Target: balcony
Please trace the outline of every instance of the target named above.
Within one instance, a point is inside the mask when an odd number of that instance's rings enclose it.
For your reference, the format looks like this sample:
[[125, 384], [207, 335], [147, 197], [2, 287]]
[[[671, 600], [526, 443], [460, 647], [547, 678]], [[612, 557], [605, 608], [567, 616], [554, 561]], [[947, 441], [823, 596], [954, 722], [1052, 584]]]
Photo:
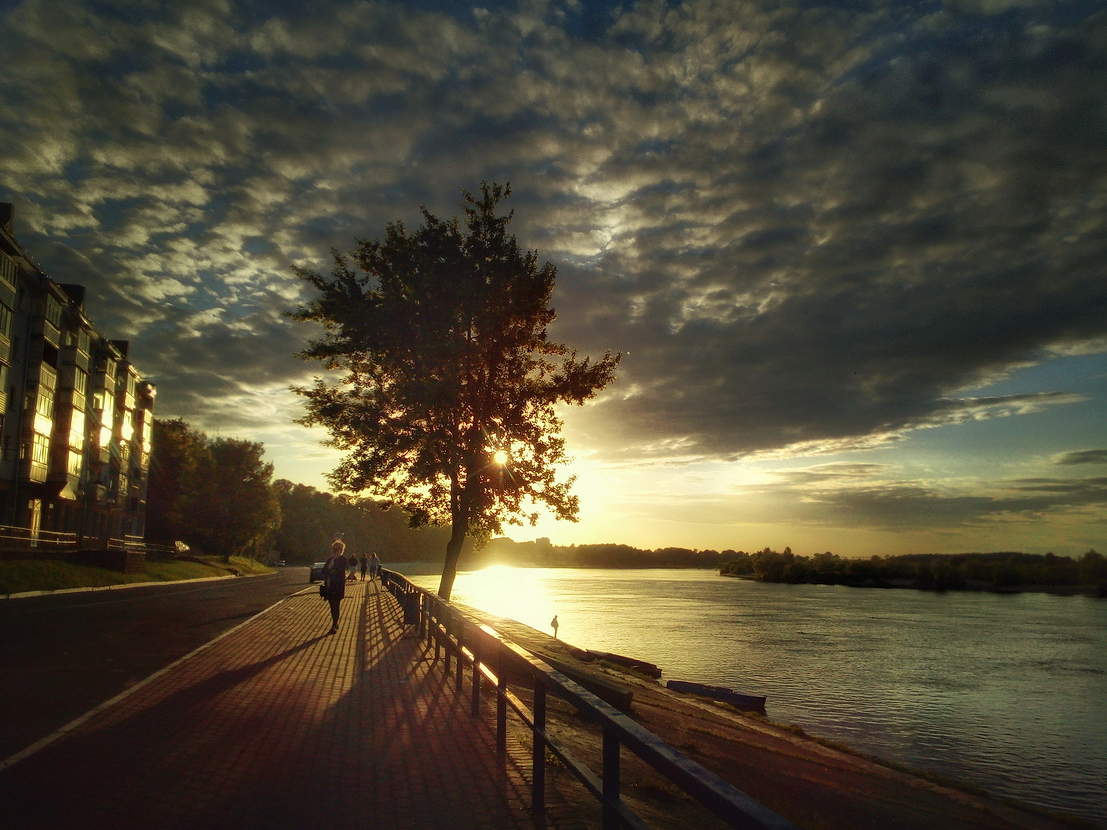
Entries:
[[48, 465], [42, 462], [30, 461], [26, 473], [27, 480], [33, 483], [46, 483], [48, 476]]
[[59, 327], [49, 320], [42, 318], [35, 327], [35, 334], [40, 334], [45, 342], [57, 349], [60, 343], [60, 331]]

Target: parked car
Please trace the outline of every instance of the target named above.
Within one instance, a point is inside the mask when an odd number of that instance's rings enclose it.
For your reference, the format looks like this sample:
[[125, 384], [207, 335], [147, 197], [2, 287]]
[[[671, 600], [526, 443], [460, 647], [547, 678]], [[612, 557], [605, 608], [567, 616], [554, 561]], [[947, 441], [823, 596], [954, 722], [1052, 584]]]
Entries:
[[276, 565], [279, 567], [286, 567], [287, 563], [286, 560], [282, 559], [277, 561]]
[[309, 574], [309, 582], [313, 582], [322, 579], [323, 572], [326, 562], [314, 562], [311, 566]]

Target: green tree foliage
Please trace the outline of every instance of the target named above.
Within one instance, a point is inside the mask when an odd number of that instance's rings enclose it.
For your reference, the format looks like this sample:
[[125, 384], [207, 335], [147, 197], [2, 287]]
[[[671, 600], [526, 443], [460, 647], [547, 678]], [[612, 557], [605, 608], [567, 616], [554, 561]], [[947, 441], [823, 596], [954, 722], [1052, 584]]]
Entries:
[[166, 543], [182, 540], [192, 547], [225, 556], [242, 555], [264, 558], [280, 523], [280, 506], [271, 483], [272, 466], [263, 460], [263, 444], [237, 439], [210, 439], [181, 420], [156, 420], [152, 439], [153, 446], [148, 497], [147, 535], [151, 540]]
[[194, 491], [189, 530], [184, 540], [208, 552], [222, 552], [226, 559], [235, 554], [264, 558], [280, 523], [280, 507], [271, 482], [273, 466], [263, 460], [264, 448], [261, 443], [235, 439], [218, 438], [208, 442], [201, 466], [204, 474]]
[[146, 535], [152, 542], [169, 543], [183, 539], [183, 531], [188, 525], [191, 495], [199, 485], [201, 464], [207, 441], [206, 436], [194, 430], [182, 419], [154, 419], [151, 441], [153, 445], [147, 495], [147, 512]]
[[385, 510], [371, 499], [326, 493], [309, 486], [281, 479], [274, 484], [281, 505], [282, 521], [275, 543], [280, 558], [290, 562], [307, 563], [323, 559], [329, 554], [327, 547], [336, 536], [341, 536], [347, 543], [347, 551], [358, 556], [376, 551], [387, 565], [398, 561], [423, 561], [438, 560], [450, 534], [445, 528], [430, 526], [410, 528], [406, 519], [399, 511]]
[[[566, 460], [555, 404], [581, 404], [613, 380], [618, 355], [609, 354], [594, 362], [547, 338], [547, 328], [556, 315], [549, 304], [557, 271], [551, 263], [539, 264], [536, 251], [521, 251], [507, 228], [512, 214], [497, 214], [497, 205], [511, 193], [507, 186], [483, 184], [479, 198], [465, 192], [465, 223], [440, 219], [423, 209], [423, 225], [411, 234], [400, 222], [388, 225], [384, 242], [362, 241], [348, 257], [335, 252], [335, 265], [329, 278], [299, 268], [296, 272], [319, 292], [318, 298], [292, 316], [323, 325], [325, 333], [301, 354], [339, 374], [333, 383], [317, 377], [313, 387], [296, 389], [307, 400], [303, 424], [324, 426], [346, 457], [329, 478], [338, 490], [369, 494], [407, 510], [413, 525], [450, 525], [439, 595], [449, 598], [462, 545], [468, 535], [481, 542], [501, 532], [503, 522], [537, 521], [536, 506], [545, 505], [557, 518], [575, 520], [579, 501], [571, 492], [572, 479], [558, 481], [554, 470]], [[507, 465], [493, 463], [496, 451], [507, 453]]]

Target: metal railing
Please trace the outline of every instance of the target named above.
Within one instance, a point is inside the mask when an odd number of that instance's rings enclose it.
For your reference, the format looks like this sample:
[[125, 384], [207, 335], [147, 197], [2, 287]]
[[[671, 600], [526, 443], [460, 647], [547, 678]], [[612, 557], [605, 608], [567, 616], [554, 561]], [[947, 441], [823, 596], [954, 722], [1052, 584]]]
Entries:
[[138, 552], [149, 554], [158, 554], [166, 556], [175, 556], [179, 551], [178, 547], [145, 542], [142, 536], [125, 535], [121, 538], [109, 538], [107, 545], [109, 550], [122, 550]]
[[[457, 690], [462, 692], [466, 665], [472, 668], [470, 683], [471, 715], [479, 717], [482, 680], [494, 689], [496, 697], [496, 743], [499, 754], [506, 753], [506, 712], [510, 707], [532, 732], [532, 811], [540, 815], [545, 809], [546, 750], [552, 753], [601, 804], [604, 830], [625, 827], [646, 829], [647, 825], [623, 803], [620, 794], [620, 748], [626, 748], [702, 805], [710, 809], [732, 827], [765, 830], [796, 830], [795, 826], [688, 757], [684, 756], [645, 728], [532, 653], [486, 625], [477, 625], [448, 603], [412, 583], [400, 573], [384, 569], [381, 579], [402, 605], [405, 624], [416, 624], [419, 635], [433, 646], [436, 665], [441, 659], [447, 677], [453, 668]], [[546, 697], [549, 692], [567, 701], [602, 729], [602, 777], [595, 774], [554, 740], [546, 726]], [[533, 711], [508, 689], [508, 677], [523, 678], [533, 692]]]
[[0, 525], [0, 547], [10, 548], [75, 549], [77, 544], [77, 533], [52, 531], [15, 526]]

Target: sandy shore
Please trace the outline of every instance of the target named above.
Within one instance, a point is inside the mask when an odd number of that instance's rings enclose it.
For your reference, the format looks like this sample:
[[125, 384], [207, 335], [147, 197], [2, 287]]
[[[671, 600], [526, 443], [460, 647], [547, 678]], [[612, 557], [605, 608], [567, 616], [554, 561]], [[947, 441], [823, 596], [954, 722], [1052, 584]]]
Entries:
[[[653, 733], [801, 828], [935, 830], [939, 828], [987, 828], [991, 830], [1040, 830], [1095, 826], [937, 782], [814, 739], [759, 715], [741, 712], [725, 704], [670, 691], [656, 681], [602, 661], [584, 662], [573, 656], [579, 649], [522, 624], [455, 603], [463, 612], [531, 650], [630, 689], [633, 693], [632, 716]], [[650, 823], [669, 828], [686, 827], [700, 830], [721, 824], [629, 754], [623, 752], [624, 798]], [[577, 757], [586, 761], [595, 772], [601, 768], [598, 731], [568, 705], [555, 700], [550, 707], [552, 729]]]

